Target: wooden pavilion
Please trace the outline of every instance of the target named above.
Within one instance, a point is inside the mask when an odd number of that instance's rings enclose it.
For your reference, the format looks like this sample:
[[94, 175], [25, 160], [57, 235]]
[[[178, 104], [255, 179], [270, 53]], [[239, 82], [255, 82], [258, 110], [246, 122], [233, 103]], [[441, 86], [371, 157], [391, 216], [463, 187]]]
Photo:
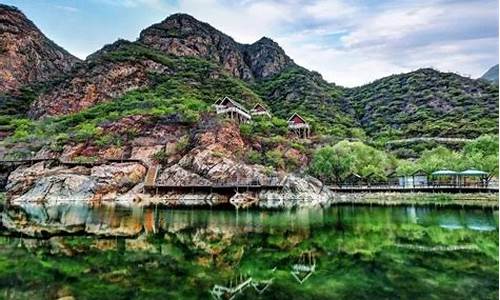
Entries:
[[489, 177], [489, 173], [475, 169], [469, 169], [459, 173], [460, 179], [460, 185], [465, 187], [472, 186], [477, 186], [484, 187], [488, 186]]
[[454, 186], [454, 187], [459, 185], [459, 173], [455, 171], [451, 170], [443, 169], [445, 170], [439, 170], [432, 173], [431, 174], [432, 185], [435, 186]]
[[270, 118], [271, 118], [271, 114], [269, 112], [262, 104], [258, 103], [250, 110], [252, 116], [266, 116]]
[[310, 127], [306, 120], [298, 114], [294, 113], [288, 120], [288, 128], [300, 138], [308, 138], [310, 135]]
[[215, 108], [217, 114], [221, 115], [225, 115], [241, 124], [241, 123], [245, 123], [251, 120], [251, 116], [249, 112], [239, 103], [229, 97], [225, 96], [214, 103]]

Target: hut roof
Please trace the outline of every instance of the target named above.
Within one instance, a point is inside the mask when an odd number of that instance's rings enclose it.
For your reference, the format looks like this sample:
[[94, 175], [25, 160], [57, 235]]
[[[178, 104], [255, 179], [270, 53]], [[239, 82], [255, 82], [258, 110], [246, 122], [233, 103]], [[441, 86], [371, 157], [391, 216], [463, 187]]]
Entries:
[[427, 176], [428, 174], [428, 173], [421, 169], [417, 170], [410, 175], [412, 176]]
[[459, 174], [458, 172], [450, 170], [448, 170], [444, 169], [446, 170], [440, 170], [436, 171], [431, 174], [433, 176], [455, 176]]
[[288, 120], [288, 121], [292, 121], [292, 119], [296, 116], [301, 119], [304, 123], [307, 123], [307, 121], [297, 113], [294, 113]]
[[261, 109], [267, 110], [265, 106], [259, 103], [255, 104], [253, 108], [254, 110], [258, 108], [263, 108]]
[[489, 175], [488, 173], [480, 170], [474, 169], [469, 169], [459, 173], [460, 175], [465, 176], [485, 176]]
[[247, 112], [246, 108], [242, 105], [236, 101], [226, 96], [221, 99], [218, 100], [214, 103], [217, 104], [222, 105], [225, 101], [229, 101], [230, 102], [235, 106], [245, 112]]

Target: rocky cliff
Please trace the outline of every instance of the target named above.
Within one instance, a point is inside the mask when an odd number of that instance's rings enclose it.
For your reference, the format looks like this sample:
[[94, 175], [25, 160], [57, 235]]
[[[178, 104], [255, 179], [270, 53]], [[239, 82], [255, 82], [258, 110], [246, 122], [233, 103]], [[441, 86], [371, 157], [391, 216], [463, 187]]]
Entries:
[[77, 112], [107, 100], [116, 98], [129, 91], [149, 86], [151, 82], [151, 74], [168, 73], [168, 67], [161, 63], [152, 59], [140, 56], [121, 59], [114, 59], [111, 53], [117, 53], [133, 45], [129, 42], [120, 40], [112, 44], [91, 55], [87, 60], [76, 67], [63, 79], [56, 82], [52, 88], [42, 93], [36, 100], [31, 107], [29, 114], [32, 117], [67, 114]]
[[210, 60], [222, 65], [224, 69], [234, 76], [246, 80], [266, 78], [279, 73], [288, 66], [293, 65], [293, 61], [288, 57], [278, 44], [267, 38], [262, 39], [251, 45], [239, 44], [230, 37], [217, 30], [208, 24], [201, 22], [189, 15], [183, 14], [174, 14], [157, 24], [151, 26], [141, 32], [139, 42], [149, 47], [177, 56], [194, 56]]
[[[49, 162], [42, 162], [29, 166], [21, 166], [10, 174], [6, 187], [8, 199], [13, 205], [29, 202], [53, 204], [71, 201], [76, 201], [88, 203], [115, 202], [125, 205], [146, 205], [158, 204], [171, 207], [186, 206], [205, 206], [232, 205], [240, 207], [258, 206], [264, 208], [286, 208], [330, 205], [333, 195], [317, 180], [311, 177], [301, 177], [283, 172], [272, 171], [260, 165], [252, 165], [243, 162], [241, 155], [251, 148], [241, 137], [238, 126], [231, 122], [210, 122], [209, 124], [202, 124], [190, 131], [181, 131], [170, 133], [173, 139], [150, 139], [150, 145], [146, 144], [144, 139], [126, 155], [120, 152], [121, 158], [132, 158], [144, 161], [145, 165], [130, 162], [71, 167], [55, 165]], [[206, 192], [201, 191], [185, 192], [173, 191], [157, 194], [152, 190], [145, 189], [144, 184], [147, 168], [152, 168], [156, 163], [152, 158], [155, 153], [172, 148], [172, 143], [184, 132], [190, 136], [189, 146], [181, 152], [167, 150], [168, 158], [164, 159], [156, 180], [157, 185], [211, 185], [232, 184], [257, 180], [262, 183], [270, 183], [283, 186], [278, 189], [263, 189], [254, 191]], [[83, 145], [66, 148], [62, 156], [69, 160], [73, 160], [83, 151], [92, 151]], [[51, 156], [44, 149], [43, 156]]]
[[0, 4], [0, 93], [10, 91], [16, 90], [24, 85], [35, 82], [46, 81], [56, 76], [66, 73], [80, 60], [73, 56], [50, 40], [20, 11], [14, 7]]

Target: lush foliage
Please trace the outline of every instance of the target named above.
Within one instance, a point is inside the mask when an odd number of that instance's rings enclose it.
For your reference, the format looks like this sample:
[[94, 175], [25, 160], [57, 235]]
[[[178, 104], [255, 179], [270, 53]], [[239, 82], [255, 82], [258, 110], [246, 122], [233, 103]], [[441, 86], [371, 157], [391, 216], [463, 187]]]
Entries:
[[498, 130], [498, 86], [484, 81], [471, 80], [453, 73], [443, 73], [430, 69], [422, 69], [410, 73], [390, 76], [357, 88], [346, 90], [346, 96], [350, 99], [356, 110], [356, 117], [369, 136], [382, 140], [388, 140], [409, 137], [427, 136], [432, 137], [442, 136], [447, 137], [476, 137], [484, 133], [496, 134]]
[[419, 171], [429, 174], [435, 171], [446, 169], [457, 171], [463, 171], [467, 169], [476, 169], [487, 172], [492, 176], [497, 176], [499, 167], [498, 136], [485, 135], [466, 143], [461, 151], [455, 151], [442, 146], [423, 151], [422, 155], [416, 160], [396, 160], [392, 155], [359, 142], [342, 141], [333, 146], [322, 147], [315, 152], [309, 168], [310, 173], [325, 181], [339, 183], [344, 182], [349, 175], [356, 174], [366, 179], [385, 181], [389, 175], [407, 176]]
[[391, 156], [370, 146], [366, 145], [361, 142], [356, 142], [342, 141], [334, 145], [321, 148], [315, 152], [309, 170], [312, 174], [326, 181], [342, 184], [350, 175], [356, 174], [373, 181], [384, 180], [390, 170], [394, 169], [395, 161]]
[[316, 133], [322, 133], [345, 137], [350, 136], [356, 122], [353, 118], [353, 114], [349, 104], [342, 96], [342, 89], [323, 80], [320, 74], [305, 69], [297, 66], [292, 66], [272, 78], [259, 81], [253, 87], [262, 98], [266, 100], [275, 115], [286, 120], [295, 112], [306, 118], [313, 128]]

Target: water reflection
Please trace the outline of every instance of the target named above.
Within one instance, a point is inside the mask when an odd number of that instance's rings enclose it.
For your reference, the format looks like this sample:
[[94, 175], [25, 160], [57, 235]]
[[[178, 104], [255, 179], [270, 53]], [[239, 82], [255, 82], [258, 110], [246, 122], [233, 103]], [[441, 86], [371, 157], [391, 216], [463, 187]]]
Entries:
[[2, 214], [3, 233], [10, 236], [0, 239], [0, 295], [8, 299], [55, 299], [67, 294], [78, 299], [123, 299], [229, 299], [399, 299], [462, 298], [489, 299], [498, 297], [498, 213], [478, 209], [439, 209], [427, 207], [377, 207], [343, 206], [322, 209], [287, 211], [245, 211], [175, 210], [155, 208], [127, 208], [116, 206], [24, 204], [6, 209]]
[[377, 224], [417, 224], [425, 226], [438, 226], [448, 229], [466, 229], [482, 231], [497, 231], [498, 215], [478, 209], [459, 210], [455, 209], [439, 209], [427, 207], [376, 207], [342, 206], [326, 209], [304, 209], [292, 211], [247, 211], [175, 210], [158, 208], [126, 207], [112, 205], [68, 204], [49, 205], [28, 203], [23, 205], [10, 207], [2, 213], [2, 225], [12, 232], [20, 232], [29, 236], [43, 236], [73, 233], [82, 233], [109, 236], [118, 236], [133, 237], [143, 233], [175, 232], [188, 228], [203, 228], [235, 233], [260, 233], [286, 229], [287, 231], [308, 233], [312, 228], [329, 227], [340, 229], [348, 225]]

